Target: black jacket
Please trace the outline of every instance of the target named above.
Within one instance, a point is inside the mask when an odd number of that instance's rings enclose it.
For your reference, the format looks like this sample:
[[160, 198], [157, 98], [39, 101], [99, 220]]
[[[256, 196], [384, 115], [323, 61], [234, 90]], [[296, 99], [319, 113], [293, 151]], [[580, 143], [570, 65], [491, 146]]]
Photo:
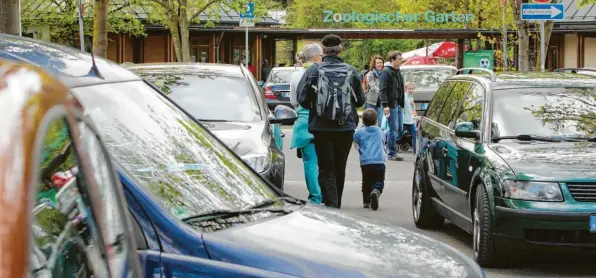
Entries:
[[398, 105], [404, 108], [404, 101], [405, 95], [404, 82], [403, 77], [399, 69], [395, 69], [391, 66], [385, 66], [380, 75], [379, 80], [379, 93], [383, 107], [396, 108]]
[[344, 63], [342, 59], [336, 56], [324, 56], [321, 64], [333, 64], [333, 65], [349, 67], [353, 73], [353, 77], [351, 83], [356, 98], [351, 100], [353, 107], [353, 115], [346, 120], [348, 121], [341, 125], [334, 121], [330, 122], [326, 122], [318, 117], [315, 107], [316, 97], [317, 97], [315, 88], [317, 88], [318, 78], [318, 65], [314, 64], [307, 69], [297, 87], [298, 99], [299, 104], [303, 107], [310, 110], [309, 115], [309, 132], [320, 131], [352, 131], [356, 129], [359, 119], [356, 108], [363, 106], [365, 102], [365, 98], [362, 86], [359, 80], [359, 73], [357, 69], [350, 65]]

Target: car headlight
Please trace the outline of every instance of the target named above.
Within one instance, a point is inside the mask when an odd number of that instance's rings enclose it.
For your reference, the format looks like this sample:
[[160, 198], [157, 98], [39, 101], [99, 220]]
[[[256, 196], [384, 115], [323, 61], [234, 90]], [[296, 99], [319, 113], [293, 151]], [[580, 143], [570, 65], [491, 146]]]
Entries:
[[506, 180], [504, 186], [504, 198], [523, 200], [544, 201], [549, 201], [553, 202], [558, 201], [563, 201], [564, 199], [560, 187], [558, 183], [546, 182], [520, 181]]
[[267, 153], [255, 154], [249, 154], [241, 157], [251, 168], [253, 168], [256, 172], [261, 173], [268, 169], [271, 163], [271, 156], [270, 152], [265, 152]]

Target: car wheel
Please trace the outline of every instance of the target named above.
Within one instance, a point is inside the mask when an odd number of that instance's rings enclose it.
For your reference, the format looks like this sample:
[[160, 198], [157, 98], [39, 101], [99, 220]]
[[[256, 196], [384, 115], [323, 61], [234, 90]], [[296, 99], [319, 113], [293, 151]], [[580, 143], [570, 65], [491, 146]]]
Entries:
[[495, 249], [495, 246], [492, 239], [492, 234], [491, 225], [492, 217], [489, 205], [488, 195], [483, 184], [479, 184], [476, 191], [475, 198], [475, 202], [473, 214], [473, 248], [475, 261], [482, 267], [495, 265], [498, 260], [498, 255]]
[[436, 211], [432, 204], [430, 193], [430, 186], [426, 175], [418, 164], [415, 167], [414, 177], [412, 189], [412, 206], [414, 222], [417, 227], [423, 229], [428, 229], [439, 228], [443, 226], [445, 219], [440, 215]]

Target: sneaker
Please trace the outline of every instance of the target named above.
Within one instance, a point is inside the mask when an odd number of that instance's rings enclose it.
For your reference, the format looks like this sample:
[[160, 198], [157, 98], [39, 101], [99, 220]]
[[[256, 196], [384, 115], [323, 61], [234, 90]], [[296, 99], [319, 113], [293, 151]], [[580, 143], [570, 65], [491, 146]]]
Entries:
[[394, 161], [404, 161], [404, 159], [400, 156], [396, 154], [397, 155], [391, 156], [387, 159]]
[[371, 194], [370, 196], [371, 200], [371, 207], [373, 210], [377, 210], [379, 205], [379, 198], [381, 194], [381, 193], [378, 189], [374, 189]]

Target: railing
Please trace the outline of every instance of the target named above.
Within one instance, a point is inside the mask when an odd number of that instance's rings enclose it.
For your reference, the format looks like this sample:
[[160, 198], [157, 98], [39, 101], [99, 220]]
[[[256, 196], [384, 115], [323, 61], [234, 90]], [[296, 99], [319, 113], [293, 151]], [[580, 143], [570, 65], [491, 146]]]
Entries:
[[496, 74], [491, 70], [483, 68], [461, 68], [460, 70], [459, 68], [455, 74], [455, 75], [466, 74], [472, 74], [474, 71], [478, 71], [486, 73], [490, 74], [489, 75], [489, 79], [493, 82], [497, 81], [496, 80]]

